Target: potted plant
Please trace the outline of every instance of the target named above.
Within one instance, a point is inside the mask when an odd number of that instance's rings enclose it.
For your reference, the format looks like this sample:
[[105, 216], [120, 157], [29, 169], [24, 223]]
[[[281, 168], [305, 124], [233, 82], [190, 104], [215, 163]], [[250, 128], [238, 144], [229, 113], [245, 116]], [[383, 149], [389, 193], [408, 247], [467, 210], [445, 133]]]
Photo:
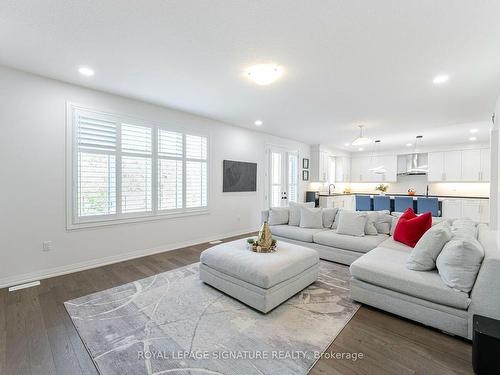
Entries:
[[380, 192], [380, 195], [385, 195], [385, 194], [389, 187], [389, 185], [384, 184], [380, 184], [375, 187], [375, 190]]

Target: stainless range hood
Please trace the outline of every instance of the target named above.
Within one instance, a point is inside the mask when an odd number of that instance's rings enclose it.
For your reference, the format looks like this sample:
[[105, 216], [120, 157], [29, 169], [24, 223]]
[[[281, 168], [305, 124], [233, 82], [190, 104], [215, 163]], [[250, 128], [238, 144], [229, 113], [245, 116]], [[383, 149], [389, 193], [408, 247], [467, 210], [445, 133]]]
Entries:
[[428, 171], [428, 157], [427, 153], [411, 153], [413, 154], [399, 155], [398, 158], [398, 175], [426, 175]]

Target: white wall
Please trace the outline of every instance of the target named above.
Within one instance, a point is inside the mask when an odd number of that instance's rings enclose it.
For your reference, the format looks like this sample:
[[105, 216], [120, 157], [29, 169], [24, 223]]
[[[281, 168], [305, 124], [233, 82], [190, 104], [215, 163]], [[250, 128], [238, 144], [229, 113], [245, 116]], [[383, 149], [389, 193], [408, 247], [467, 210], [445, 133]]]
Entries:
[[[67, 272], [79, 267], [86, 267], [152, 252], [156, 252], [205, 241], [227, 235], [243, 233], [258, 228], [260, 221], [260, 211], [264, 205], [264, 171], [266, 163], [265, 145], [272, 144], [299, 151], [299, 157], [309, 157], [309, 145], [230, 125], [193, 115], [20, 72], [0, 67], [0, 182], [0, 287], [43, 277], [55, 273]], [[68, 231], [65, 227], [65, 113], [67, 101], [110, 112], [126, 114], [148, 120], [185, 126], [186, 130], [202, 129], [209, 132], [211, 149], [210, 182], [210, 214], [206, 215]], [[258, 162], [258, 188], [256, 193], [222, 193], [222, 159]], [[45, 239], [53, 242], [53, 251], [42, 252], [42, 243]], [[300, 181], [300, 199], [308, 184]]]
[[500, 161], [500, 152], [499, 148], [500, 144], [500, 133], [499, 129], [500, 125], [500, 96], [495, 107], [495, 120], [492, 127], [490, 139], [491, 155], [490, 201], [490, 225], [493, 230], [497, 231], [497, 238], [500, 245], [500, 233], [499, 229], [500, 221], [500, 199], [499, 201], [500, 193], [500, 179], [499, 175]]

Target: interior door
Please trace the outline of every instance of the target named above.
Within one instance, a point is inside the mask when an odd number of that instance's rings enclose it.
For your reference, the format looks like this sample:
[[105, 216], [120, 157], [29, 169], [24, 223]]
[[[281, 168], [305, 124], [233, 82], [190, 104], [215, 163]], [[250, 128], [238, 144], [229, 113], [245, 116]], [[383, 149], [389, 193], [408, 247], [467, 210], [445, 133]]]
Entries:
[[298, 202], [298, 186], [299, 176], [298, 153], [293, 151], [285, 150], [277, 148], [272, 148], [269, 152], [269, 186], [268, 203], [269, 207], [284, 207], [288, 206], [289, 202]]

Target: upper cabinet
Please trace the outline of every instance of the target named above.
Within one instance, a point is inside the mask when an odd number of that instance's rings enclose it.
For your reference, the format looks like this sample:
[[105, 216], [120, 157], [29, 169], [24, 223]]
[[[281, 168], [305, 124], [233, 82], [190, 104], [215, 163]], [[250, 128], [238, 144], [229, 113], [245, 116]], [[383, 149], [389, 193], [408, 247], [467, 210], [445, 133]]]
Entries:
[[328, 151], [324, 149], [319, 145], [311, 146], [310, 169], [310, 182], [328, 182], [333, 181], [334, 177], [332, 170], [336, 169], [334, 167], [335, 164], [333, 155]]
[[355, 157], [351, 159], [351, 182], [393, 182], [397, 181], [397, 155], [382, 155], [378, 156], [365, 156]]
[[428, 168], [429, 166], [428, 179], [429, 182], [488, 182], [490, 177], [489, 168], [490, 168], [489, 153], [489, 149], [469, 149], [465, 150], [460, 150], [437, 152], [428, 152]]
[[350, 172], [351, 166], [351, 159], [348, 157], [342, 156], [340, 156], [335, 158], [335, 182], [350, 182], [351, 180], [351, 176]]

